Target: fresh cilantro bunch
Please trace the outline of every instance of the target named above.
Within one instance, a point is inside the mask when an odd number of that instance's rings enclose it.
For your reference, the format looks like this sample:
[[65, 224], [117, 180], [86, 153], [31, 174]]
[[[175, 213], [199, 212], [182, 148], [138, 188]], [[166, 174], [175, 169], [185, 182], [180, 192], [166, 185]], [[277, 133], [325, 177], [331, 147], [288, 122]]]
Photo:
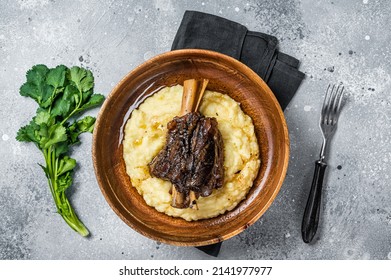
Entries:
[[93, 132], [95, 118], [88, 116], [78, 119], [81, 113], [93, 107], [99, 106], [104, 100], [104, 95], [93, 93], [94, 79], [91, 71], [75, 66], [71, 68], [61, 65], [51, 69], [44, 65], [35, 65], [26, 73], [27, 81], [20, 87], [20, 94], [35, 100], [39, 106], [37, 112], [28, 125], [21, 127], [17, 133], [16, 140], [26, 142], [34, 142], [42, 152], [45, 160], [45, 165], [40, 165], [44, 171], [48, 180], [49, 186], [59, 214], [64, 218], [68, 225], [83, 236], [87, 236], [89, 232], [76, 215], [66, 196], [66, 191], [72, 184], [72, 173], [76, 165], [76, 160], [68, 156], [69, 148], [79, 142], [79, 134], [86, 132]]

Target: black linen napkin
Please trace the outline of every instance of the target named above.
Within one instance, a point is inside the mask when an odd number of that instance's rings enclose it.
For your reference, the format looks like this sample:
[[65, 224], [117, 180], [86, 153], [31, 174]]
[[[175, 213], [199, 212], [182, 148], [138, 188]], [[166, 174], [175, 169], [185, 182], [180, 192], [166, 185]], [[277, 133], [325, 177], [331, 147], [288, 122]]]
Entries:
[[295, 58], [283, 53], [279, 52], [277, 48], [278, 42], [276, 37], [266, 34], [258, 32], [250, 31], [244, 26], [238, 23], [210, 14], [194, 11], [186, 11], [183, 18], [172, 45], [171, 50], [196, 48], [197, 49], [205, 49], [219, 52], [230, 56], [242, 62], [248, 66], [262, 78], [268, 85], [275, 95], [283, 110], [287, 106], [297, 90], [305, 75], [297, 69], [299, 65], [299, 61]]
[[[238, 23], [210, 14], [194, 11], [186, 11], [183, 18], [172, 45], [172, 50], [183, 49], [206, 49], [222, 53], [230, 56], [244, 63], [260, 76], [268, 85], [275, 95], [280, 104], [282, 109], [285, 109], [296, 92], [305, 75], [298, 70], [299, 60], [293, 57], [278, 51], [278, 41], [276, 37], [266, 34], [258, 32], [250, 31], [244, 26]], [[202, 246], [197, 248], [212, 256], [218, 257], [222, 242], [212, 245]]]

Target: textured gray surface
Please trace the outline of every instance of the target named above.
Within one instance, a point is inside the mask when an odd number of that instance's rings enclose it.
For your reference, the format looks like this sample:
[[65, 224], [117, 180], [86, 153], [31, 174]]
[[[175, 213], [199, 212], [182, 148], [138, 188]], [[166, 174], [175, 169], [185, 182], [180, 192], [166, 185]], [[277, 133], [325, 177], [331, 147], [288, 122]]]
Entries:
[[[217, 14], [246, 25], [249, 29], [269, 33], [278, 37], [282, 51], [297, 57], [302, 61], [301, 69], [308, 75], [285, 113], [290, 132], [291, 146], [290, 164], [286, 179], [277, 198], [265, 215], [249, 229], [224, 243], [219, 258], [226, 259], [391, 259], [391, 147], [391, 73], [390, 59], [391, 53], [391, 3], [387, 1], [364, 0], [334, 1], [291, 0], [243, 1], [91, 1], [1, 0], [0, 5], [0, 143], [0, 259], [207, 259], [212, 258], [195, 249], [169, 246], [145, 238], [126, 226], [114, 213], [103, 198], [95, 179], [91, 158], [91, 135], [83, 135], [82, 144], [73, 154], [80, 164], [70, 198], [80, 217], [93, 234], [89, 239], [82, 238], [72, 231], [56, 213], [44, 175], [37, 163], [43, 160], [34, 145], [15, 142], [16, 129], [28, 122], [36, 108], [32, 100], [19, 96], [18, 89], [25, 79], [25, 72], [34, 64], [41, 63], [53, 66], [59, 64], [84, 66], [91, 68], [96, 77], [96, 91], [107, 95], [115, 84], [130, 70], [152, 56], [169, 50], [184, 11], [191, 9]], [[312, 245], [303, 244], [300, 234], [301, 220], [313, 173], [314, 162], [319, 152], [321, 135], [317, 125], [321, 102], [327, 83], [340, 81], [346, 85], [348, 96], [340, 120], [340, 126], [333, 140], [324, 190], [323, 213], [317, 241]]]

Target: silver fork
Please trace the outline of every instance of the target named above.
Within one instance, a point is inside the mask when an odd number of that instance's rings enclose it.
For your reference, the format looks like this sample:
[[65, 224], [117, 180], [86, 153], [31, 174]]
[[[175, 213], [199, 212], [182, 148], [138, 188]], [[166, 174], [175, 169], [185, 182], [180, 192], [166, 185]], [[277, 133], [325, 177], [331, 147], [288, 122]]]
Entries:
[[321, 113], [320, 124], [319, 123], [323, 137], [323, 141], [320, 153], [320, 159], [315, 162], [315, 170], [311, 188], [305, 210], [302, 223], [302, 229], [301, 227], [303, 241], [307, 243], [311, 242], [316, 233], [318, 226], [321, 201], [321, 197], [323, 181], [324, 176], [327, 165], [325, 158], [327, 150], [326, 149], [330, 141], [332, 136], [336, 129], [340, 112], [344, 88], [342, 85], [334, 86], [336, 85], [329, 85], [327, 89]]

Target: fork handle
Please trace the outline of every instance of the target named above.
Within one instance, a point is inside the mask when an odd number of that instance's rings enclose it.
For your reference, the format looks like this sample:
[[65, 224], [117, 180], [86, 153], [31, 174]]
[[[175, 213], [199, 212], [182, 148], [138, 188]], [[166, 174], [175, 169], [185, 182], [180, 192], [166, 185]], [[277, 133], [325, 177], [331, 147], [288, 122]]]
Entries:
[[307, 243], [311, 242], [316, 233], [318, 226], [320, 210], [321, 202], [321, 197], [323, 181], [324, 176], [327, 165], [323, 160], [319, 160], [315, 162], [315, 170], [311, 188], [305, 210], [302, 223], [302, 229], [301, 227], [303, 242]]

